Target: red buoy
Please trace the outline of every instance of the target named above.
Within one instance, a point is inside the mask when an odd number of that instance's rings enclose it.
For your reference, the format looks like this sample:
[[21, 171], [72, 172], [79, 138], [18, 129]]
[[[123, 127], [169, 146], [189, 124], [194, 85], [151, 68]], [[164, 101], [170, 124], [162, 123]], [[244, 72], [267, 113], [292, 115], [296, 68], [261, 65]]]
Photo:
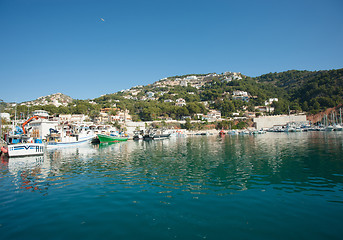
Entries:
[[1, 152], [6, 154], [7, 152], [8, 154], [8, 149], [3, 146], [1, 148]]

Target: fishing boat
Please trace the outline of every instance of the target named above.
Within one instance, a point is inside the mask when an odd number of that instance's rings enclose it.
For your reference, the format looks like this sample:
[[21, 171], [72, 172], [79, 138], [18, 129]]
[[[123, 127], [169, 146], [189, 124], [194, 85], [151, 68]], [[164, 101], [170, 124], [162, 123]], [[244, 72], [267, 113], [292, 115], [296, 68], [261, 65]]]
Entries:
[[156, 140], [165, 139], [170, 137], [171, 133], [164, 133], [164, 131], [162, 130], [157, 131], [157, 129], [153, 129], [151, 128], [146, 131], [146, 132], [143, 136], [143, 140]]
[[2, 152], [7, 154], [10, 157], [32, 156], [39, 155], [43, 155], [45, 147], [41, 139], [34, 139], [28, 135], [23, 133], [20, 127], [17, 127], [16, 131], [14, 131], [11, 133], [7, 135], [6, 133], [5, 138], [5, 139], [7, 146], [3, 146]]
[[73, 146], [90, 143], [92, 140], [96, 135], [90, 130], [86, 128], [80, 128], [73, 126], [60, 126], [59, 130], [50, 128], [49, 133], [46, 138], [46, 144], [47, 148], [56, 148]]
[[134, 131], [133, 140], [139, 140], [143, 139], [144, 131], [145, 130], [141, 130], [139, 131]]
[[119, 142], [126, 141], [128, 140], [128, 136], [114, 135], [97, 134], [98, 140], [99, 138], [100, 143], [104, 143]]
[[39, 142], [27, 142], [25, 143], [21, 142], [23, 143], [19, 143], [11, 144], [7, 145], [7, 153], [9, 157], [15, 157], [28, 156], [43, 155], [45, 147], [43, 143]]
[[167, 134], [156, 134], [153, 138], [154, 140], [163, 139], [169, 138], [171, 134], [169, 133], [165, 133]]

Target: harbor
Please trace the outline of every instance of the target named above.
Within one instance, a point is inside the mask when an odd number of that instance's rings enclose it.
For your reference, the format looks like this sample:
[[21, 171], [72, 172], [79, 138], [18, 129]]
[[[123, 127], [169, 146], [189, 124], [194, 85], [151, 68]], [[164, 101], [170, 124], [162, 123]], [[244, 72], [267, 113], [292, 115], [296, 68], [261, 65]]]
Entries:
[[343, 75], [342, 57], [343, 1], [134, 1], [50, 1], [0, 0], [1, 37], [0, 74], [1, 89], [0, 102], [0, 240], [76, 240], [118, 240], [276, 240], [308, 239], [313, 240], [341, 240], [343, 235]]
[[[0, 234], [1, 239], [14, 239], [21, 235], [28, 239], [49, 237], [53, 239], [70, 238], [76, 235], [84, 239], [91, 239], [100, 233], [107, 232], [106, 239], [121, 238], [136, 239], [140, 236], [151, 239], [204, 239], [227, 239], [228, 233], [234, 239], [253, 238], [274, 239], [275, 234], [282, 239], [298, 238], [311, 239], [339, 239], [341, 235], [340, 225], [342, 218], [342, 178], [343, 166], [341, 162], [343, 136], [342, 132], [313, 131], [309, 132], [280, 133], [272, 132], [255, 135], [226, 135], [222, 138], [218, 135], [190, 135], [186, 137], [170, 137], [161, 141], [127, 141], [118, 143], [96, 144], [87, 144], [66, 148], [46, 149], [45, 155], [2, 159], [0, 163], [1, 184], [0, 195], [2, 202], [0, 214], [1, 223]], [[317, 231], [308, 231], [315, 225]]]
[[[268, 116], [254, 119], [254, 127], [239, 129], [212, 129], [200, 130], [167, 128], [165, 127], [159, 128], [153, 127], [154, 125], [158, 127], [158, 123], [154, 122], [147, 123], [147, 122], [140, 123], [126, 122], [119, 128], [109, 125], [99, 125], [92, 122], [77, 121], [73, 122], [62, 117], [58, 118], [51, 118], [47, 112], [42, 110], [35, 111], [32, 116], [20, 123], [14, 120], [8, 132], [4, 132], [1, 125], [1, 130], [3, 137], [1, 141], [1, 153], [10, 157], [25, 156], [42, 155], [47, 148], [75, 147], [82, 144], [121, 142], [129, 140], [142, 140], [146, 141], [167, 139], [171, 137], [182, 137], [202, 135], [208, 136], [213, 135], [225, 136], [226, 135], [253, 135], [264, 134], [268, 132], [274, 132], [279, 133], [284, 132], [288, 133], [299, 132], [326, 131], [332, 131], [339, 132], [343, 131], [342, 122], [342, 110], [340, 107], [339, 114], [332, 112], [330, 117], [324, 114], [321, 120], [312, 125], [307, 119], [305, 115], [275, 116]], [[175, 127], [177, 123], [185, 127], [185, 121], [180, 122], [173, 122]], [[192, 129], [192, 122], [190, 121], [190, 125]]]

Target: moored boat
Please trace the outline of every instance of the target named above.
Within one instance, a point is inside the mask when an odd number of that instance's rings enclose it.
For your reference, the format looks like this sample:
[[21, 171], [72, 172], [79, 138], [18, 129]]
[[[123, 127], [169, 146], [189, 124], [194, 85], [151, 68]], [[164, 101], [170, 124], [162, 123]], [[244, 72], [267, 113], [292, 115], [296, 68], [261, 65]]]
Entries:
[[121, 136], [109, 135], [101, 134], [97, 134], [98, 138], [100, 142], [101, 143], [118, 142], [126, 141], [128, 140], [128, 136]]
[[33, 138], [28, 132], [28, 131], [25, 127], [28, 123], [34, 119], [40, 118], [40, 116], [33, 116], [23, 123], [21, 127], [17, 126], [13, 127], [12, 131], [5, 135], [5, 140], [6, 144], [1, 151], [11, 157], [32, 156], [39, 155], [43, 155], [45, 147], [41, 139], [37, 138]]
[[167, 134], [157, 134], [152, 138], [155, 140], [169, 138], [171, 134], [169, 133]]
[[224, 136], [225, 135], [225, 131], [223, 130], [222, 129], [219, 133], [220, 136]]
[[238, 135], [238, 131], [236, 130], [230, 130], [230, 132], [229, 130], [227, 134], [232, 135]]
[[47, 137], [46, 140], [46, 144], [47, 148], [55, 148], [66, 147], [90, 143], [95, 136], [95, 134], [91, 131], [80, 130], [76, 131], [66, 131], [63, 129], [61, 129], [61, 132], [55, 129], [50, 129], [50, 133]]
[[37, 155], [43, 155], [44, 153], [45, 146], [44, 145], [40, 139], [35, 139], [35, 140], [25, 135], [13, 135], [11, 136], [6, 136], [6, 138], [7, 146], [4, 146], [4, 153], [8, 154], [9, 157], [34, 156]]
[[337, 124], [336, 124], [333, 126], [335, 132], [336, 131], [343, 131], [343, 127], [341, 125]]
[[133, 140], [138, 140], [143, 139], [144, 131], [142, 130], [140, 131], [134, 131]]
[[144, 135], [143, 136], [143, 140], [154, 140], [165, 139], [170, 137], [171, 133], [164, 133], [164, 131], [163, 130], [159, 130], [158, 133], [156, 129], [148, 129]]
[[31, 156], [39, 155], [43, 155], [44, 153], [44, 148], [45, 148], [44, 144], [40, 143], [20, 143], [18, 144], [8, 145], [7, 149], [7, 153], [9, 157]]

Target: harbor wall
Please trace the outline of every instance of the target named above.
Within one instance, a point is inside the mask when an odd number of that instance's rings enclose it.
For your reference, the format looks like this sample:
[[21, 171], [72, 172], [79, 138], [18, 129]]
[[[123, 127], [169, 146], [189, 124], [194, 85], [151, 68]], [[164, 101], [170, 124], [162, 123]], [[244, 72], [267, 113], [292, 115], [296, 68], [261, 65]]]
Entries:
[[286, 124], [291, 122], [298, 123], [302, 123], [307, 122], [306, 115], [279, 115], [275, 116], [266, 116], [255, 118], [253, 120], [255, 124], [256, 129], [263, 129], [270, 128], [276, 125], [286, 125]]

